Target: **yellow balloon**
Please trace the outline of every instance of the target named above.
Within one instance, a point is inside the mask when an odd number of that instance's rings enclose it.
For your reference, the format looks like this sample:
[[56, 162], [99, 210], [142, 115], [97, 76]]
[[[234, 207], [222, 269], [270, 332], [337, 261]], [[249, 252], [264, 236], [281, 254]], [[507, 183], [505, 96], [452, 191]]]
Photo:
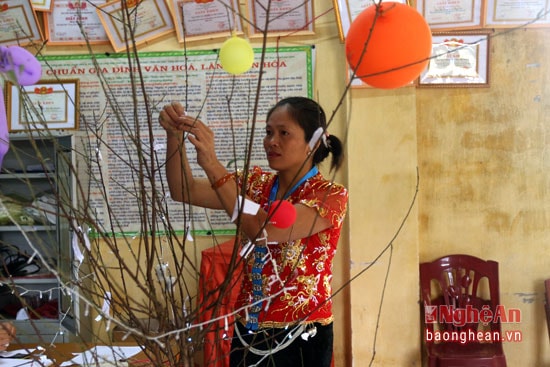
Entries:
[[254, 52], [249, 42], [241, 37], [233, 36], [223, 43], [220, 50], [219, 57], [223, 69], [229, 73], [237, 75], [248, 71], [252, 65], [254, 60]]

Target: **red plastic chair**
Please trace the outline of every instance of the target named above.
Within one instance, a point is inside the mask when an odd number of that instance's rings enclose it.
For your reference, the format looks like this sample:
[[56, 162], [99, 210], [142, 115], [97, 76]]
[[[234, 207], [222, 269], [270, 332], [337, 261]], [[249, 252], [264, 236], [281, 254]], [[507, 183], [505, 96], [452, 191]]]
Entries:
[[[442, 257], [432, 262], [420, 264], [420, 277], [423, 325], [424, 356], [429, 367], [506, 367], [506, 361], [502, 346], [501, 319], [493, 317], [499, 306], [499, 288], [498, 263], [494, 261], [487, 261], [468, 255], [457, 254]], [[484, 325], [484, 321], [490, 321]]]

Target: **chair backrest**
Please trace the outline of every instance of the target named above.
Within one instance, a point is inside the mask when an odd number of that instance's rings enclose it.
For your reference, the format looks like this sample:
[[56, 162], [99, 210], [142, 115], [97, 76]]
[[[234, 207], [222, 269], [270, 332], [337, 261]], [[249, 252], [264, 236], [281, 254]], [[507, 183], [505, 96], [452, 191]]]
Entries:
[[490, 260], [486, 261], [473, 256], [461, 254], [455, 254], [442, 257], [431, 262], [420, 264], [420, 278], [423, 319], [425, 328], [430, 331], [442, 331], [501, 332], [501, 324], [502, 318], [494, 315], [505, 317], [508, 315], [499, 315], [502, 310], [499, 303], [499, 288], [498, 263]]

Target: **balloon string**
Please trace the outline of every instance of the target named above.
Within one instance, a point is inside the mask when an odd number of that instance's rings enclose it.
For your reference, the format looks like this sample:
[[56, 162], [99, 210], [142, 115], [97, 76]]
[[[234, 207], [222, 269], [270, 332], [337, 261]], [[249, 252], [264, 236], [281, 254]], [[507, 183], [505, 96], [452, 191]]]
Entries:
[[387, 12], [393, 10], [391, 9], [395, 8], [397, 3], [394, 2], [394, 3], [390, 5], [387, 9], [383, 10], [380, 8], [382, 8], [381, 4], [383, 3], [381, 2], [377, 2], [379, 3], [375, 3], [376, 9], [377, 14], [378, 12], [378, 16], [382, 16], [383, 15]]

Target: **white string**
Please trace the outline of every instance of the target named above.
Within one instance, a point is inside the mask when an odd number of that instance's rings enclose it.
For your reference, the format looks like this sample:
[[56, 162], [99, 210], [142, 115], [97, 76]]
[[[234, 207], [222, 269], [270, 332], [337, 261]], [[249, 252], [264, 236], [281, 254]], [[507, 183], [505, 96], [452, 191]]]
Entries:
[[261, 350], [252, 346], [245, 341], [240, 333], [239, 329], [236, 325], [235, 329], [235, 333], [238, 337], [242, 344], [246, 349], [254, 354], [261, 356], [265, 356], [256, 364], [250, 366], [256, 366], [267, 356], [275, 353], [287, 347], [299, 336], [304, 332], [306, 326], [303, 324], [299, 324], [286, 335], [285, 336], [282, 343], [279, 344], [274, 348], [266, 350]]

